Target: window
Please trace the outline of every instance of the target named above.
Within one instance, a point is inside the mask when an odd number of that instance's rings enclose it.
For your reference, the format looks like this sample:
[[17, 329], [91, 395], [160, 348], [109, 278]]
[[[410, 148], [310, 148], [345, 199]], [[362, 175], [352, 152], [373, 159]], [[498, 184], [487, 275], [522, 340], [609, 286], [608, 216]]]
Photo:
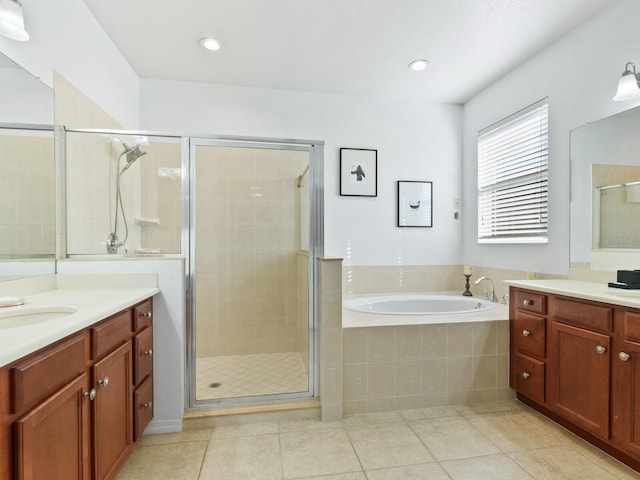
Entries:
[[479, 132], [478, 141], [478, 243], [547, 243], [548, 217], [548, 103], [546, 98]]

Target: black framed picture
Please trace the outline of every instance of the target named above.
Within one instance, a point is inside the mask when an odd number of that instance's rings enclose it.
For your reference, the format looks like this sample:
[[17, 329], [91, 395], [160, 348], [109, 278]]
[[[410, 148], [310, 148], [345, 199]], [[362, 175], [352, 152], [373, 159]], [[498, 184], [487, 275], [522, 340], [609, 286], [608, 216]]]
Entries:
[[340, 148], [340, 196], [362, 196], [377, 197], [377, 150], [369, 149]]
[[397, 196], [398, 208], [397, 227], [432, 227], [433, 186], [431, 181], [397, 181]]

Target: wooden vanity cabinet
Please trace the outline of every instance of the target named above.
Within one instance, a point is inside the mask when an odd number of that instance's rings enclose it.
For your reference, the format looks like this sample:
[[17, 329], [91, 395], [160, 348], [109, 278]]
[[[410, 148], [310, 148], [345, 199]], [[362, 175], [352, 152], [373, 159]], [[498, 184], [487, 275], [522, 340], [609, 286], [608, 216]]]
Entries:
[[622, 347], [614, 352], [612, 361], [616, 368], [612, 369], [613, 381], [615, 390], [620, 392], [620, 401], [615, 404], [612, 409], [612, 420], [614, 424], [613, 433], [619, 434], [617, 439], [629, 454], [640, 460], [640, 312], [625, 310], [616, 312], [618, 323], [623, 325], [622, 339]]
[[[543, 329], [547, 332], [546, 345], [546, 356], [539, 355], [541, 351], [524, 344], [518, 336], [519, 329], [533, 321], [528, 312], [522, 312], [522, 305], [514, 304], [510, 307], [511, 338], [510, 343], [511, 366], [517, 370], [511, 372], [511, 387], [516, 390], [518, 398], [640, 472], [640, 311], [607, 304], [564, 296], [537, 292], [546, 307]], [[524, 368], [517, 363], [522, 356], [539, 362], [536, 366], [544, 369], [544, 398], [540, 390], [532, 390], [529, 384], [518, 381], [518, 376]], [[511, 286], [510, 298], [522, 299], [531, 292]]]
[[133, 339], [133, 383], [134, 387], [133, 400], [133, 435], [134, 441], [138, 440], [153, 417], [153, 349], [152, 302], [149, 300], [136, 306], [133, 310], [133, 326], [135, 335]]
[[547, 360], [546, 337], [546, 297], [534, 292], [522, 290], [510, 292], [512, 300], [510, 304], [510, 334], [511, 344], [510, 367], [510, 386], [517, 391], [537, 402], [544, 404], [546, 399], [546, 364]]
[[[153, 379], [152, 374], [152, 302], [150, 298], [142, 303], [108, 318], [0, 369], [0, 478], [11, 480], [40, 480], [46, 478], [72, 480], [105, 480], [114, 478], [132, 450], [135, 441], [142, 433], [152, 418]], [[136, 309], [142, 306], [145, 316], [144, 326], [135, 322]], [[134, 414], [137, 398], [147, 405], [142, 416]], [[137, 361], [134, 346], [143, 348], [143, 361]]]

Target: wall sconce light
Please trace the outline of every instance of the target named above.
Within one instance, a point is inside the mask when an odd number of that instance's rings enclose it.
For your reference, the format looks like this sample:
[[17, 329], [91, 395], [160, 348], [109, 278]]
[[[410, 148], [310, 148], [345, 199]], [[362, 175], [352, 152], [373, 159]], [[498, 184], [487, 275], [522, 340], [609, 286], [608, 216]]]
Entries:
[[619, 80], [616, 96], [612, 97], [614, 101], [624, 101], [640, 97], [640, 91], [639, 84], [640, 78], [636, 72], [635, 66], [632, 62], [628, 62], [625, 66], [625, 70]]
[[0, 34], [14, 40], [21, 41], [26, 41], [30, 39], [29, 35], [24, 28], [24, 22], [22, 6], [18, 0], [0, 0]]

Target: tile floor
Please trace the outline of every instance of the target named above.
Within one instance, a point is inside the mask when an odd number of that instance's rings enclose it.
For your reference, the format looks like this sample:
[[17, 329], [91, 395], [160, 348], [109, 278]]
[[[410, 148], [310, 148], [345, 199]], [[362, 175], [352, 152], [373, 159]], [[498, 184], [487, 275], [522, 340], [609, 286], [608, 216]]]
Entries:
[[232, 398], [308, 391], [308, 378], [300, 354], [296, 352], [286, 352], [282, 353], [235, 355], [196, 358], [196, 396], [197, 400]]
[[134, 450], [117, 479], [224, 480], [248, 479], [257, 480], [321, 479], [326, 480], [480, 480], [484, 479], [497, 480], [593, 480], [640, 479], [640, 475], [515, 400], [457, 407], [438, 407], [350, 416], [336, 422], [307, 420], [261, 423], [186, 431], [180, 433], [144, 436]]

